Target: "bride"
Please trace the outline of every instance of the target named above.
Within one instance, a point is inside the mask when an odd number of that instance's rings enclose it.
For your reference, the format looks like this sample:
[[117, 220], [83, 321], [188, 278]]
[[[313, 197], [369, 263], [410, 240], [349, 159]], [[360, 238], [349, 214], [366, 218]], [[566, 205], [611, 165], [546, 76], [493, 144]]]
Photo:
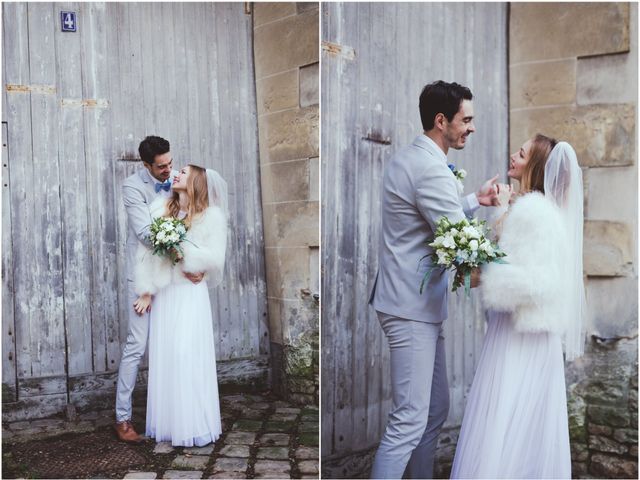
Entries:
[[[580, 356], [584, 347], [582, 320], [585, 314], [585, 303], [582, 267], [583, 204], [582, 174], [573, 147], [539, 134], [523, 145], [519, 152], [511, 156], [508, 176], [520, 182], [520, 193], [503, 220], [499, 243], [507, 255], [507, 264], [487, 264], [481, 271], [480, 288], [488, 314], [488, 327], [477, 369], [469, 395], [450, 478], [572, 478], [564, 370], [563, 343], [567, 361]], [[503, 186], [505, 201], [511, 196], [510, 187]]]
[[[135, 278], [135, 290], [139, 297], [133, 306], [139, 314], [150, 308], [153, 295], [153, 307], [150, 314], [148, 391], [147, 400], [146, 435], [159, 441], [170, 441], [175, 446], [202, 446], [215, 441], [221, 435], [221, 426], [211, 308], [207, 285], [216, 286], [221, 282], [224, 265], [227, 235], [226, 184], [217, 172], [189, 164], [174, 179], [172, 197], [155, 200], [150, 206], [151, 217], [175, 217], [183, 219], [188, 228], [186, 240], [182, 244], [183, 256], [175, 267], [170, 259], [154, 255], [141, 245], [136, 255]], [[206, 272], [205, 280], [194, 285], [183, 274]]]

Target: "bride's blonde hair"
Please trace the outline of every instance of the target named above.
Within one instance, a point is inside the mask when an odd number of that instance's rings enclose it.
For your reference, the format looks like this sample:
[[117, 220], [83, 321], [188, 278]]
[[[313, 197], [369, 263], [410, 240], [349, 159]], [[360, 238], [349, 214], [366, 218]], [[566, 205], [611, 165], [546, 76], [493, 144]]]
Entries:
[[[208, 190], [206, 169], [196, 165], [189, 164], [189, 174], [187, 179], [186, 188], [187, 195], [189, 199], [189, 204], [187, 210], [187, 215], [184, 220], [187, 227], [190, 227], [193, 220], [209, 206]], [[178, 217], [180, 210], [179, 193], [174, 191], [167, 204], [165, 216]]]
[[529, 153], [529, 159], [523, 170], [522, 177], [520, 181], [520, 193], [527, 193], [533, 191], [538, 191], [544, 193], [544, 175], [546, 162], [551, 152], [557, 143], [557, 140], [541, 134], [536, 134], [533, 139]]

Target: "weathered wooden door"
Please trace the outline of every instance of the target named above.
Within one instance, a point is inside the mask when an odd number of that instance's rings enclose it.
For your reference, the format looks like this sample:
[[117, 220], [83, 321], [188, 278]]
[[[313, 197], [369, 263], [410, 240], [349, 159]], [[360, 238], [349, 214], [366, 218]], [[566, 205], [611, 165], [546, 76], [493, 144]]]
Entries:
[[[422, 130], [419, 117], [418, 98], [423, 86], [435, 80], [455, 81], [470, 87], [475, 94], [476, 130], [464, 151], [451, 151], [448, 159], [470, 172], [465, 184], [469, 193], [485, 179], [500, 171], [504, 176], [507, 157], [507, 5], [494, 3], [324, 3], [322, 9], [322, 149], [323, 201], [322, 412], [323, 477], [361, 475], [365, 456], [377, 445], [386, 424], [390, 403], [388, 346], [373, 310], [366, 304], [376, 271], [380, 221], [380, 187], [385, 163], [396, 149], [411, 142]], [[478, 301], [452, 295], [449, 319], [445, 322], [448, 370], [451, 393], [451, 408], [447, 426], [459, 425], [467, 392], [470, 386], [483, 334], [484, 320]]]
[[[269, 346], [258, 162], [257, 125], [252, 46], [252, 20], [240, 3], [3, 3], [3, 361], [4, 419], [35, 417], [57, 412], [69, 401], [81, 409], [101, 405], [112, 406], [116, 374], [127, 329], [125, 254], [126, 219], [120, 189], [123, 180], [141, 166], [136, 149], [141, 139], [152, 133], [170, 139], [175, 167], [194, 163], [217, 169], [229, 183], [231, 224], [224, 285], [211, 292], [220, 381], [264, 380]], [[76, 32], [62, 32], [62, 25], [73, 20], [61, 12], [76, 12]]]

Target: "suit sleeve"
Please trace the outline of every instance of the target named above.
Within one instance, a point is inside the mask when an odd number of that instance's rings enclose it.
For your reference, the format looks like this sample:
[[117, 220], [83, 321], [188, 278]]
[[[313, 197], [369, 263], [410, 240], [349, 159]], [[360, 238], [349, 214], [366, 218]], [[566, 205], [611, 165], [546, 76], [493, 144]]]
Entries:
[[434, 167], [427, 170], [418, 178], [415, 184], [416, 205], [423, 218], [428, 222], [432, 230], [435, 231], [437, 222], [443, 217], [447, 217], [452, 222], [458, 222], [464, 219], [465, 215], [459, 200], [457, 187], [455, 179], [447, 168], [438, 168]]
[[149, 248], [151, 247], [149, 240], [151, 217], [149, 207], [140, 191], [134, 187], [125, 184], [122, 188], [125, 208], [129, 224], [133, 229], [139, 241]]
[[466, 196], [462, 199], [462, 205], [464, 213], [467, 217], [467, 218], [471, 219], [476, 211], [480, 206], [476, 193], [473, 193]]

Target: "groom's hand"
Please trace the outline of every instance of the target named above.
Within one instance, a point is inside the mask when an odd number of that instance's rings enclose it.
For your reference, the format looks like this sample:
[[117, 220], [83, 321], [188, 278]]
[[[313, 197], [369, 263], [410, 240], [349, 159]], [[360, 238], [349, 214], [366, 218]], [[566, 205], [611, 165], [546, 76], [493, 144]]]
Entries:
[[203, 279], [205, 272], [196, 273], [192, 273], [184, 272], [184, 276], [193, 283], [196, 284], [200, 283]]
[[493, 178], [487, 180], [476, 194], [479, 204], [485, 206], [498, 206], [499, 202], [497, 192], [497, 188], [496, 183], [500, 174], [496, 174]]

